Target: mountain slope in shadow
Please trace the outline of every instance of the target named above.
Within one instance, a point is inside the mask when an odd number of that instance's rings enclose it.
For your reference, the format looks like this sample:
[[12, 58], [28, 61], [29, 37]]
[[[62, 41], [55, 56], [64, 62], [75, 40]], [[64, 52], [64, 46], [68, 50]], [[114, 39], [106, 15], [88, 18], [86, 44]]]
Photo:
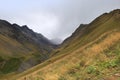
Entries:
[[21, 72], [34, 66], [44, 61], [49, 58], [50, 53], [54, 48], [54, 44], [53, 44], [46, 38], [42, 35], [33, 31], [26, 26], [27, 25], [21, 26], [20, 26], [16, 24], [11, 24], [8, 22], [4, 20], [0, 20], [0, 73], [1, 75], [6, 74], [13, 72]]

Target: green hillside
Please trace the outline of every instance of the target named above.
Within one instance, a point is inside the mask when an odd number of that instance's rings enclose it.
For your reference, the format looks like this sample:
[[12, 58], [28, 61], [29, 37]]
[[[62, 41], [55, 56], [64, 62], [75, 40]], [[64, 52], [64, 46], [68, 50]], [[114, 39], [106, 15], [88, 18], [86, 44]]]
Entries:
[[120, 33], [120, 10], [118, 9], [108, 13], [106, 13], [97, 18], [92, 22], [89, 24], [83, 24], [67, 39], [59, 46], [59, 48], [52, 52], [50, 56], [51, 58], [43, 63], [36, 66], [22, 73], [19, 73], [9, 78], [10, 75], [7, 76], [6, 79], [11, 80], [119, 80], [120, 78]]

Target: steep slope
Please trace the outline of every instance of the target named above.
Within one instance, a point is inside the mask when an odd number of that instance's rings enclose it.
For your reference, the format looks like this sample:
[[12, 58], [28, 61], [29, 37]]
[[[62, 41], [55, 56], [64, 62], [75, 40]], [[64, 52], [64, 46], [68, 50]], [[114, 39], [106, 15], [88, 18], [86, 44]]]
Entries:
[[[95, 39], [99, 37], [97, 36], [99, 36], [107, 31], [110, 31], [114, 29], [119, 28], [120, 21], [119, 23], [120, 17], [119, 19], [120, 12], [119, 12], [120, 10], [118, 9], [116, 10], [115, 10], [109, 13], [105, 13], [100, 16], [93, 21], [89, 24], [84, 24], [80, 25], [76, 31], [67, 39], [62, 43], [64, 44], [61, 44], [61, 48], [56, 51], [55, 54], [58, 50], [59, 53], [57, 54], [65, 53], [63, 52], [73, 51], [73, 50], [82, 46], [88, 43], [89, 42], [93, 41]], [[62, 49], [62, 50], [60, 53], [59, 51]], [[54, 53], [53, 54], [54, 56]]]
[[92, 22], [89, 24], [85, 25], [81, 25], [72, 35], [72, 36], [67, 39], [61, 44], [60, 48], [53, 52], [50, 59], [41, 64], [34, 67], [24, 72], [13, 76], [10, 80], [119, 80], [120, 76], [120, 31], [120, 10], [118, 9], [108, 13], [106, 13], [97, 18]]
[[4, 20], [0, 20], [0, 73], [1, 75], [13, 72], [18, 71], [20, 72], [32, 67], [39, 63], [43, 62], [45, 60], [49, 58], [47, 57], [51, 54], [50, 53], [53, 49], [54, 45], [50, 43], [50, 41], [46, 38], [40, 34], [34, 32], [26, 26], [24, 26], [20, 27], [19, 25], [15, 24], [11, 24], [8, 22]]

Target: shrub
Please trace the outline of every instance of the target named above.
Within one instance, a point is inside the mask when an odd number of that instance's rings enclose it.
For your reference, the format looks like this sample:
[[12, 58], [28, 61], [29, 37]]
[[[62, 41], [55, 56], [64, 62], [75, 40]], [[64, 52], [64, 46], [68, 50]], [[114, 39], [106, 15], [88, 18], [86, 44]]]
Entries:
[[119, 66], [120, 64], [120, 57], [118, 57], [115, 61]]
[[88, 66], [87, 69], [87, 73], [90, 74], [95, 72], [96, 70], [97, 69], [93, 66]]
[[110, 61], [102, 62], [99, 64], [99, 68], [100, 67], [104, 68], [102, 69], [107, 68], [113, 68], [118, 66], [119, 64], [120, 66], [120, 59], [118, 58]]
[[114, 60], [110, 62], [110, 66], [114, 68], [115, 67], [117, 67], [117, 63], [116, 60]]

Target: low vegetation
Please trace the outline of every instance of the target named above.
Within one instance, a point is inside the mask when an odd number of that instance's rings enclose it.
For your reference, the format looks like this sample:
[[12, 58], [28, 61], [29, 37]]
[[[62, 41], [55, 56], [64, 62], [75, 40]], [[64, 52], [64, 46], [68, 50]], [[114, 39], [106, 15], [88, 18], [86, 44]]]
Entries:
[[[60, 48], [53, 52], [50, 59], [41, 64], [34, 67], [24, 72], [13, 76], [11, 79], [16, 80], [119, 80], [120, 74], [120, 30], [120, 23], [118, 18], [120, 18], [120, 16], [118, 14], [119, 10], [115, 10], [107, 14], [104, 14], [99, 17], [96, 19], [91, 23], [85, 26], [87, 26], [83, 32], [81, 32], [80, 27], [69, 39], [69, 40], [64, 43], [60, 46]], [[78, 33], [82, 33], [82, 35], [80, 34]]]

